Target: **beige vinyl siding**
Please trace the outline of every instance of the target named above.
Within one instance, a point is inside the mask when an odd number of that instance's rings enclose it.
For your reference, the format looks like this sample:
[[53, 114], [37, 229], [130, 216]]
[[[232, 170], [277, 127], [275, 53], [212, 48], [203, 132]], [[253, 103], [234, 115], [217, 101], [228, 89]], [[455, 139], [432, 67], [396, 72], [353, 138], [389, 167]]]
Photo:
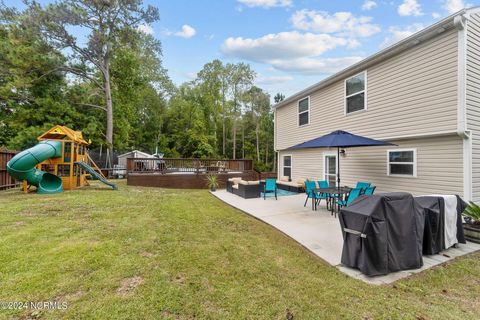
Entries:
[[283, 156], [288, 155], [292, 155], [292, 181], [296, 181], [300, 179], [313, 179], [315, 180], [322, 179], [323, 166], [322, 161], [322, 149], [304, 149], [302, 150], [289, 150], [283, 151], [279, 153], [280, 157], [279, 161], [280, 165], [279, 167], [280, 171], [279, 176], [283, 176]]
[[348, 115], [344, 115], [344, 81], [339, 81], [329, 86], [318, 90], [310, 95], [310, 124], [298, 128], [297, 119], [297, 101], [276, 109], [276, 149], [281, 150], [338, 129], [375, 138], [382, 138], [453, 131], [457, 130], [457, 68], [458, 54], [457, 49], [458, 33], [456, 29], [447, 31], [428, 41], [420, 44], [367, 69], [367, 104], [368, 110], [356, 112]]
[[[394, 141], [398, 146], [353, 148], [346, 149], [346, 156], [341, 156], [340, 162], [341, 185], [355, 186], [357, 181], [367, 181], [377, 186], [377, 192], [395, 192], [400, 191], [409, 192], [415, 195], [439, 193], [444, 194], [457, 194], [463, 196], [463, 148], [462, 139], [455, 135], [441, 137]], [[302, 149], [304, 150], [285, 151], [280, 152], [280, 156], [287, 154], [292, 154], [292, 180], [305, 179], [323, 180], [323, 156], [324, 152], [336, 152], [336, 149]], [[387, 176], [387, 150], [403, 149], [416, 148], [417, 156], [417, 177]]]
[[471, 130], [472, 136], [472, 201], [480, 201], [480, 14], [472, 14], [467, 23], [467, 44], [466, 75], [466, 94], [467, 129]]

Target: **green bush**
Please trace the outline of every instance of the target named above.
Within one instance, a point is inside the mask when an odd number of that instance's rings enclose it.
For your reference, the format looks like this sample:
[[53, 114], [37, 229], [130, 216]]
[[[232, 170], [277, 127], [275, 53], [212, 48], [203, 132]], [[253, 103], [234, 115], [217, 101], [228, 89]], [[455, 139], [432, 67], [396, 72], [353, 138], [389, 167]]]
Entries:
[[471, 201], [470, 202], [470, 203], [463, 213], [463, 215], [472, 219], [475, 224], [480, 224], [480, 206]]

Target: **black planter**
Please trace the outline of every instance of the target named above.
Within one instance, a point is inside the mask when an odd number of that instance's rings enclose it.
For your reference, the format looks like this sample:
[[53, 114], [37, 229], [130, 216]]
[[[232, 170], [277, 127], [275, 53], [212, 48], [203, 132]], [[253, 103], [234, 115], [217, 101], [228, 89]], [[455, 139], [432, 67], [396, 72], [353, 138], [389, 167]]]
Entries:
[[480, 245], [480, 225], [470, 224], [464, 224], [464, 231], [466, 240], [476, 243], [479, 243]]

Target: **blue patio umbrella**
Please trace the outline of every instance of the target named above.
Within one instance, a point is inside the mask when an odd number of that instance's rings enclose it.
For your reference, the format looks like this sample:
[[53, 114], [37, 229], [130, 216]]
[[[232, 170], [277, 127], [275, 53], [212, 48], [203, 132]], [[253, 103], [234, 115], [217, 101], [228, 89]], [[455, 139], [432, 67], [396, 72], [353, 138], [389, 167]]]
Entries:
[[338, 130], [323, 136], [298, 144], [291, 147], [286, 150], [291, 150], [313, 148], [337, 148], [337, 186], [340, 187], [340, 149], [343, 148], [360, 147], [373, 146], [377, 146], [396, 145], [385, 141], [373, 139], [349, 133], [349, 132]]

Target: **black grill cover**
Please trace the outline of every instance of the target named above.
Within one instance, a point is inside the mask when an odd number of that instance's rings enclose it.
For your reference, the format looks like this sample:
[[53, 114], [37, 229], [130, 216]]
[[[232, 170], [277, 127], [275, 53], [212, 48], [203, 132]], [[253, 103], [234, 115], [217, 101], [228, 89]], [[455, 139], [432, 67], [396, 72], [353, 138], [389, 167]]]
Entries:
[[466, 244], [466, 241], [464, 233], [463, 223], [462, 219], [462, 215], [465, 209], [467, 208], [468, 204], [462, 199], [457, 195], [456, 194], [457, 200], [457, 239], [459, 243]]
[[444, 240], [444, 223], [445, 219], [444, 206], [444, 200], [442, 197], [430, 196], [424, 196], [415, 198], [416, 203], [424, 210], [425, 218], [425, 222], [423, 244], [423, 254], [428, 255], [436, 254], [445, 249]]
[[341, 210], [339, 217], [344, 239], [341, 263], [349, 267], [357, 268], [368, 276], [382, 275], [397, 271], [418, 268], [423, 265], [422, 254], [422, 246], [424, 223], [424, 211], [416, 204], [412, 195], [408, 193], [388, 193], [369, 196], [362, 196], [358, 198], [350, 205]]
[[[445, 225], [444, 199], [440, 196], [422, 196], [420, 197], [415, 197], [416, 204], [424, 210], [425, 218], [425, 224], [423, 246], [423, 254], [428, 255], [436, 254], [445, 249], [444, 229]], [[457, 195], [457, 218], [456, 222], [457, 230], [457, 237], [458, 243], [466, 244], [464, 233], [462, 218], [462, 214], [468, 204]]]

